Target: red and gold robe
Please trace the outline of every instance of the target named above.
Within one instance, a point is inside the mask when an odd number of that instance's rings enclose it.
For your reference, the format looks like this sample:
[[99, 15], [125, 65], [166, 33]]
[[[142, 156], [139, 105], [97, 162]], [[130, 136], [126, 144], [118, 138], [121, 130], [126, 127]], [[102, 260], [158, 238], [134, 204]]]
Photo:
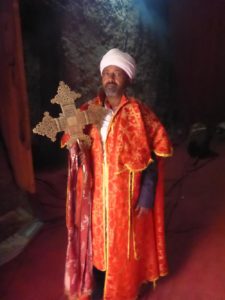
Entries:
[[[139, 286], [146, 281], [154, 281], [167, 273], [167, 265], [165, 252], [164, 237], [163, 204], [162, 176], [159, 172], [158, 185], [154, 209], [150, 210], [148, 214], [137, 218], [134, 212], [134, 208], [139, 195], [141, 178], [141, 173], [152, 161], [151, 153], [155, 152], [158, 157], [165, 157], [171, 155], [171, 145], [163, 127], [155, 115], [145, 106], [132, 98], [128, 99], [123, 95], [120, 105], [114, 115], [109, 126], [106, 141], [103, 146], [99, 131], [96, 127], [92, 126], [89, 133], [93, 141], [91, 151], [94, 183], [93, 187], [92, 228], [93, 263], [96, 268], [106, 272], [104, 295], [104, 300], [130, 300], [136, 298]], [[97, 97], [94, 102], [99, 104], [100, 100]], [[159, 160], [159, 167], [163, 163]]]
[[[98, 128], [94, 124], [88, 128], [88, 133], [92, 140], [91, 154], [93, 182], [92, 187], [92, 237], [93, 265], [98, 269], [106, 272], [104, 291], [104, 300], [129, 300], [136, 299], [140, 285], [146, 281], [155, 282], [159, 277], [167, 274], [168, 270], [165, 250], [163, 204], [163, 172], [162, 167], [163, 161], [161, 157], [166, 157], [172, 155], [172, 148], [164, 128], [153, 112], [143, 104], [134, 99], [123, 96], [120, 104], [109, 125], [105, 143], [102, 143], [101, 136]], [[158, 179], [154, 207], [145, 215], [137, 217], [134, 210], [139, 195], [141, 182], [141, 172], [153, 161], [152, 156], [153, 151], [156, 155], [158, 162]], [[95, 98], [91, 103], [102, 105], [100, 98]]]

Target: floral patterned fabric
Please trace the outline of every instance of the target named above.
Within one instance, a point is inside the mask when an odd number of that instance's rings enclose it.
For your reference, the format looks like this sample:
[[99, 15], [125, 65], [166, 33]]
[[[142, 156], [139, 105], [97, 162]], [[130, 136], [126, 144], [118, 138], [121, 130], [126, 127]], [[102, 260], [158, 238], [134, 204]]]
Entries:
[[[91, 229], [91, 207], [92, 199], [91, 194], [92, 186], [91, 188], [92, 181], [90, 169], [89, 152], [82, 144], [74, 144], [69, 153], [68, 187], [67, 192], [66, 217], [66, 221], [68, 233], [68, 239], [65, 272], [65, 291], [69, 298], [71, 300], [88, 298], [92, 291], [92, 252]], [[79, 155], [82, 155], [83, 159], [81, 168], [79, 166]]]
[[[163, 196], [163, 174], [162, 167], [163, 161], [159, 157], [172, 155], [172, 149], [165, 130], [155, 115], [145, 106], [134, 99], [129, 99], [124, 96], [119, 107], [113, 117], [107, 133], [106, 142], [102, 144], [98, 129], [94, 126], [89, 128], [89, 134], [93, 140], [91, 151], [93, 174], [94, 181], [93, 188], [92, 227], [93, 263], [98, 270], [106, 271], [106, 277], [104, 293], [104, 299], [117, 300], [134, 299], [137, 295], [140, 284], [145, 281], [155, 281], [158, 277], [167, 273], [167, 266], [164, 239]], [[139, 195], [141, 178], [141, 173], [152, 161], [152, 151], [158, 156], [159, 175], [154, 209], [151, 209], [147, 215], [137, 218], [134, 212], [134, 208]], [[100, 103], [99, 98], [95, 98], [94, 103]]]
[[[91, 210], [92, 252], [92, 258], [91, 263], [98, 269], [106, 272], [104, 295], [104, 300], [127, 300], [136, 299], [140, 285], [146, 281], [156, 281], [159, 277], [167, 274], [168, 270], [165, 250], [163, 204], [163, 158], [172, 155], [172, 148], [164, 128], [151, 110], [143, 104], [134, 99], [123, 96], [120, 104], [109, 125], [105, 143], [102, 143], [99, 128], [93, 125], [85, 128], [92, 140], [92, 145], [90, 151], [90, 164], [93, 181], [91, 189], [92, 206]], [[134, 210], [140, 192], [141, 174], [153, 160], [152, 155], [153, 151], [157, 155], [158, 177], [154, 207], [145, 215], [137, 217]], [[77, 180], [76, 193], [82, 190], [81, 181]], [[91, 103], [102, 105], [100, 98], [95, 98]], [[68, 190], [74, 190], [73, 183], [69, 180]], [[73, 172], [74, 167], [70, 166], [70, 172]], [[75, 260], [75, 265], [81, 263]]]

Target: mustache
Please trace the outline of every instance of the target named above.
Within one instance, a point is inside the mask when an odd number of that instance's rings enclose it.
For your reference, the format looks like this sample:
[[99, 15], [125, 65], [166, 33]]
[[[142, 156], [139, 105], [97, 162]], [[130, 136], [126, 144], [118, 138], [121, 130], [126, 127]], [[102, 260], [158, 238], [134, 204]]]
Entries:
[[107, 87], [112, 87], [116, 86], [117, 88], [117, 84], [113, 82], [109, 82], [104, 85]]

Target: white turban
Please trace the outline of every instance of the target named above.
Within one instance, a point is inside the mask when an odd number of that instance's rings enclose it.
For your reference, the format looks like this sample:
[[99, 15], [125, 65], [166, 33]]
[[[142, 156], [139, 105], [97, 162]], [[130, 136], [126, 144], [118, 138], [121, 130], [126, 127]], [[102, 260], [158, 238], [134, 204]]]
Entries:
[[135, 75], [136, 67], [135, 60], [127, 53], [123, 52], [120, 50], [116, 48], [109, 50], [102, 58], [101, 62], [100, 63], [100, 71], [102, 75], [102, 73], [104, 68], [112, 65], [116, 66], [124, 70], [131, 80], [133, 79]]

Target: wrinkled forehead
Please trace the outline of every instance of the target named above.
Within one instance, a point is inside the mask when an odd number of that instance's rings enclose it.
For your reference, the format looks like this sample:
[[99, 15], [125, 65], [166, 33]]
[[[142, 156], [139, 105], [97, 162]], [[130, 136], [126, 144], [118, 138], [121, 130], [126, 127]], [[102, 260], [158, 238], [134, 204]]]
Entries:
[[118, 72], [123, 73], [127, 75], [125, 71], [121, 68], [117, 66], [113, 65], [110, 65], [108, 66], [103, 69], [103, 73], [108, 72]]

